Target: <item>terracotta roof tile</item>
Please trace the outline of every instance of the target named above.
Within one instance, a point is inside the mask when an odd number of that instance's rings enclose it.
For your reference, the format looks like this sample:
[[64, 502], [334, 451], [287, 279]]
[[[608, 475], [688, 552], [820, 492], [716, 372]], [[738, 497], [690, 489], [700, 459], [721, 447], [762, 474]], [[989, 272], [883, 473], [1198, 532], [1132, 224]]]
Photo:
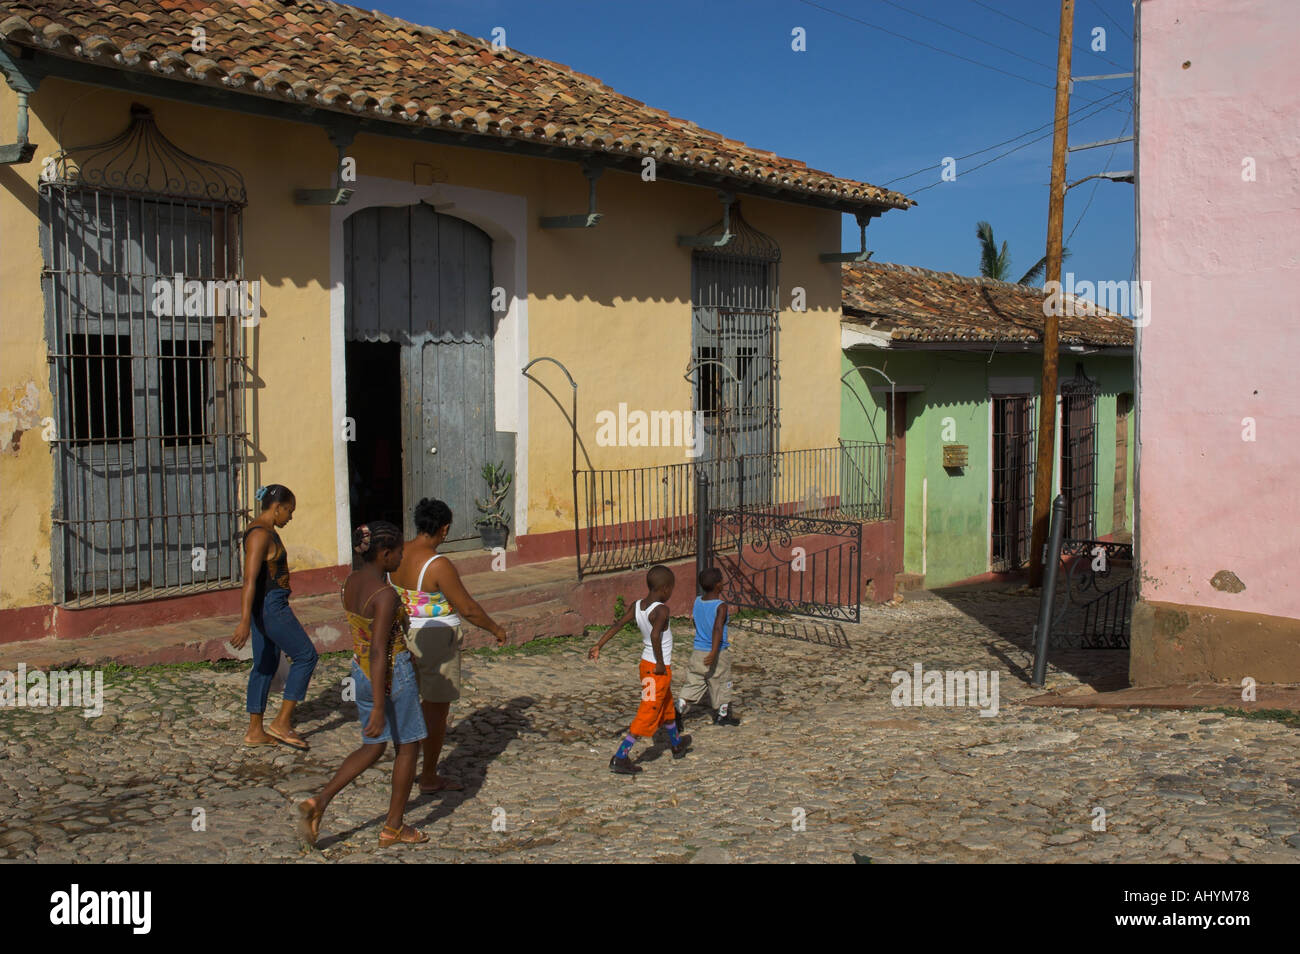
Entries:
[[[1040, 288], [889, 263], [846, 263], [842, 267], [842, 306], [845, 325], [868, 325], [896, 341], [937, 342], [1039, 343], [1043, 332], [1046, 292]], [[1121, 315], [1098, 309], [1099, 314], [1079, 316], [1062, 315], [1059, 320], [1060, 343], [1112, 347], [1133, 346], [1135, 336], [1132, 321]]]
[[[267, 94], [396, 122], [418, 121], [431, 126], [465, 126], [468, 132], [526, 138], [596, 152], [648, 156], [678, 167], [703, 168], [784, 191], [791, 199], [803, 195], [887, 208], [906, 208], [916, 203], [899, 193], [807, 168], [803, 163], [750, 147], [619, 94], [596, 79], [562, 65], [511, 50], [495, 51], [488, 42], [461, 33], [418, 26], [381, 13], [315, 0], [0, 0], [0, 37], [12, 43], [110, 66], [232, 88], [247, 95]], [[206, 29], [208, 52], [190, 50], [193, 27]]]

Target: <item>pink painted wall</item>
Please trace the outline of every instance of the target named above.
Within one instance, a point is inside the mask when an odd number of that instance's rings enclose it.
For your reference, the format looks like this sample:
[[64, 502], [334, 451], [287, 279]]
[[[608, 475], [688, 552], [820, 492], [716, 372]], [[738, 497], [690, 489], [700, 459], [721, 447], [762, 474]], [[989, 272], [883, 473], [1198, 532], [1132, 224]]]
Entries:
[[[1140, 557], [1144, 569], [1140, 598], [1300, 618], [1300, 276], [1300, 3], [1295, 0], [1142, 0], [1140, 14], [1139, 216], [1140, 280], [1151, 282], [1150, 322], [1140, 337], [1141, 452], [1139, 506]], [[1233, 571], [1247, 587], [1238, 595], [1217, 590], [1208, 582], [1220, 569]], [[1256, 441], [1243, 441], [1243, 418], [1255, 419]], [[1256, 181], [1243, 181], [1243, 160], [1254, 158]]]

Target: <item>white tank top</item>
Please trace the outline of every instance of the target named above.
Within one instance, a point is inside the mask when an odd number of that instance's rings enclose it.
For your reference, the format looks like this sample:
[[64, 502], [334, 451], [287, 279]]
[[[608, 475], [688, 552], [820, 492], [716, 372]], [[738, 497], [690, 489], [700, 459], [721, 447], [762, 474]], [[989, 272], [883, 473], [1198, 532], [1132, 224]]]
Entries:
[[[643, 636], [643, 651], [641, 659], [652, 663], [656, 662], [651, 639], [651, 635], [654, 625], [649, 617], [651, 612], [662, 603], [658, 602], [651, 603], [648, 607], [642, 608], [642, 601], [638, 600], [635, 605], [635, 616], [636, 622]], [[662, 643], [663, 661], [666, 666], [671, 666], [672, 660], [673, 639], [670, 627], [666, 624], [662, 634]]]

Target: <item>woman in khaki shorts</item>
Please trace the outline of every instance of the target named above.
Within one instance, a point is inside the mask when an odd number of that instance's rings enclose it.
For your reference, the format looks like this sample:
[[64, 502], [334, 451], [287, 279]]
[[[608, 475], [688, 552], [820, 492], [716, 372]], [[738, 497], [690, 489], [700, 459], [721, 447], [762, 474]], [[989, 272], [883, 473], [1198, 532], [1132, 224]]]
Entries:
[[494, 634], [499, 645], [506, 643], [507, 632], [493, 621], [467, 592], [453, 563], [437, 551], [451, 527], [452, 513], [444, 502], [425, 498], [416, 506], [414, 518], [417, 536], [404, 547], [401, 566], [388, 577], [406, 607], [412, 625], [407, 641], [416, 670], [421, 706], [428, 733], [423, 743], [424, 765], [419, 780], [421, 794], [463, 789], [461, 782], [438, 775], [437, 768], [447, 726], [450, 703], [459, 698], [461, 685], [462, 618]]

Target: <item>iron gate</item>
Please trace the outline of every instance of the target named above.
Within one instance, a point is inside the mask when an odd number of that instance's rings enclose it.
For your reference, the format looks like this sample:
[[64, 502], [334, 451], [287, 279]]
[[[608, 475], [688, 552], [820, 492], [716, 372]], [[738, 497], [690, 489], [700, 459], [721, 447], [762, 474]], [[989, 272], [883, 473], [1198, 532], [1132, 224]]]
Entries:
[[1060, 554], [1068, 561], [1062, 590], [1058, 595], [1051, 627], [1051, 645], [1055, 648], [1078, 649], [1125, 649], [1129, 647], [1132, 603], [1133, 553], [1131, 544], [1094, 540], [1065, 539]]
[[247, 377], [243, 344], [246, 327], [257, 324], [258, 284], [241, 282], [243, 179], [235, 170], [190, 156], [161, 135], [149, 110], [136, 105], [127, 130], [105, 143], [65, 150], [43, 170], [39, 189], [46, 329], [55, 419], [53, 439], [55, 493], [53, 575], [57, 602], [75, 606], [153, 597], [235, 585], [240, 579], [237, 534], [245, 514], [241, 464], [245, 454], [243, 399]]
[[708, 511], [713, 564], [724, 573], [723, 598], [733, 606], [847, 622], [860, 622], [862, 524], [856, 521], [742, 509], [722, 509]]
[[[1064, 533], [1067, 518], [1067, 500], [1062, 493], [1053, 501], [1049, 539], [1045, 547], [1045, 571], [1034, 635], [1035, 651], [1033, 686], [1043, 686], [1048, 654], [1052, 649], [1129, 649], [1132, 605], [1133, 548], [1130, 542], [1066, 539]], [[1064, 587], [1057, 593], [1063, 559], [1067, 561]]]
[[[778, 464], [768, 485], [776, 489], [770, 502], [737, 507], [711, 505], [711, 484], [703, 467], [697, 472], [696, 497], [703, 514], [697, 551], [697, 571], [713, 565], [724, 573], [723, 598], [738, 607], [846, 622], [860, 622], [862, 577], [862, 518], [855, 503], [861, 492], [822, 495], [817, 487], [802, 488], [802, 483], [783, 478]], [[852, 474], [855, 469], [848, 447], [835, 448], [842, 473]], [[735, 469], [737, 497], [753, 499], [744, 493], [743, 475], [749, 467]]]

